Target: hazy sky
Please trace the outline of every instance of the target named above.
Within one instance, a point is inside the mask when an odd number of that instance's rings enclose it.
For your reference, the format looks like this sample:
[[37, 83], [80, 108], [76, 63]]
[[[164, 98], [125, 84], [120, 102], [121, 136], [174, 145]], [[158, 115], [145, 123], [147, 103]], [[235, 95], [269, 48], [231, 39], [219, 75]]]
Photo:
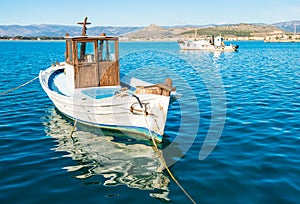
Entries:
[[93, 26], [107, 25], [120, 26], [146, 26], [150, 24], [155, 24], [163, 26], [172, 25], [197, 24], [201, 25], [214, 23], [218, 24], [223, 23], [273, 23], [292, 20], [300, 20], [300, 0], [104, 0], [37, 0], [6, 0], [0, 2], [0, 25], [18, 24], [22, 25], [35, 24], [51, 24], [74, 25], [87, 15]]

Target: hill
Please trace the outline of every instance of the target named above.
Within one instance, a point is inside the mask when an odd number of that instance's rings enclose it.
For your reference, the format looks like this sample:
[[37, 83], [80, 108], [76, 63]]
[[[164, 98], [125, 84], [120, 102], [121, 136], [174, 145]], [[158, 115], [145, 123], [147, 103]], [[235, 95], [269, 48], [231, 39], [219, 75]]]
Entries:
[[208, 27], [203, 26], [179, 27], [161, 27], [153, 24], [140, 30], [135, 31], [124, 35], [124, 37], [131, 39], [145, 39], [143, 40], [152, 39], [166, 39], [164, 40], [170, 39], [172, 40], [180, 38], [185, 38], [194, 37], [196, 30], [198, 37], [216, 35], [220, 35], [230, 37], [263, 37], [271, 33], [279, 33], [284, 32], [272, 25], [258, 24], [247, 24], [241, 23], [243, 24], [223, 25], [212, 25]]
[[156, 25], [154, 24], [152, 24], [140, 30], [134, 31], [124, 35], [125, 37], [132, 38], [164, 38], [169, 37], [174, 35], [170, 30]]
[[[276, 32], [280, 32], [281, 30], [271, 25], [264, 25], [250, 24], [246, 24], [242, 23], [242, 24], [229, 25], [223, 26], [225, 25], [205, 28], [198, 28], [197, 31], [197, 35], [203, 36], [210, 35], [235, 36], [240, 37], [260, 36], [263, 36], [269, 33]], [[181, 35], [188, 36], [194, 35], [195, 31], [195, 29], [193, 29], [188, 31], [181, 33]]]

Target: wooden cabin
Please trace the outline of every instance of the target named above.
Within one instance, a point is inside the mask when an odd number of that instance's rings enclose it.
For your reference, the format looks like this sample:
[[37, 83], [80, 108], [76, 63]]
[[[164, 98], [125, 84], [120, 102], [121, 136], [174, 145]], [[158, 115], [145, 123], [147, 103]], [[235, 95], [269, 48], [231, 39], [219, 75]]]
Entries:
[[104, 34], [97, 36], [86, 36], [86, 24], [90, 24], [86, 22], [87, 17], [84, 22], [78, 24], [83, 24], [82, 36], [74, 37], [70, 37], [67, 33], [66, 38], [66, 62], [68, 66], [65, 71], [66, 77], [68, 81], [69, 87], [74, 88], [99, 87], [106, 86], [115, 86], [120, 85], [119, 66], [118, 43], [118, 37], [109, 37]]
[[[79, 88], [114, 86], [120, 85], [119, 57], [118, 50], [118, 37], [107, 37], [104, 33], [98, 36], [86, 36], [86, 25], [89, 24], [86, 17], [83, 22], [77, 23], [83, 25], [81, 36], [75, 37], [70, 37], [67, 33], [66, 38], [66, 64], [64, 72], [65, 72], [66, 85], [71, 90]], [[136, 86], [136, 94], [152, 94], [170, 96], [171, 91], [175, 91], [176, 87], [172, 87], [172, 80], [168, 77], [164, 84], [157, 84], [149, 86]]]
[[[118, 37], [108, 37], [104, 36], [94, 37], [81, 36], [79, 37], [66, 38], [66, 63], [72, 65], [74, 68], [74, 84], [75, 88], [95, 87], [100, 86], [115, 86], [120, 84], [119, 73], [118, 48]], [[113, 54], [110, 53], [111, 45], [110, 47], [111, 41], [114, 43], [114, 50]]]

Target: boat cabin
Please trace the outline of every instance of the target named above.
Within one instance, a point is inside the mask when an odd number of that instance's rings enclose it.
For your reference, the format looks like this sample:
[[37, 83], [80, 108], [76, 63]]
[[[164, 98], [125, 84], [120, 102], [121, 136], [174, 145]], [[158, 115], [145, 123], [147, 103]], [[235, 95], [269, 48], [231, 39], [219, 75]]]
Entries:
[[212, 45], [219, 47], [224, 47], [225, 46], [224, 42], [224, 38], [221, 36], [216, 36], [218, 37], [213, 37], [214, 41], [213, 40], [214, 44]]
[[116, 86], [120, 84], [119, 68], [118, 43], [118, 37], [110, 37], [105, 35], [104, 33], [98, 36], [86, 36], [86, 29], [87, 19], [86, 17], [84, 22], [78, 24], [83, 24], [82, 35], [77, 37], [70, 37], [67, 33], [66, 38], [66, 65], [65, 72], [68, 88], [73, 89], [80, 88], [95, 87], [112, 86]]

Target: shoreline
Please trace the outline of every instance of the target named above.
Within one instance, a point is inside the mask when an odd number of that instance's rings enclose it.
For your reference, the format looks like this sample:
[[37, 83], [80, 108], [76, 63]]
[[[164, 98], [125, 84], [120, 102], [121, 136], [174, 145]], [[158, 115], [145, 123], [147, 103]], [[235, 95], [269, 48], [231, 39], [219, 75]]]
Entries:
[[[300, 43], [300, 40], [273, 40], [255, 39], [248, 39], [242, 38], [244, 39], [227, 39], [224, 41], [229, 42], [233, 42], [231, 41], [238, 42], [258, 42], [262, 41], [266, 43]], [[170, 39], [166, 39], [162, 38], [158, 39], [125, 39], [121, 37], [119, 38], [119, 42], [176, 42], [180, 39], [173, 39], [175, 38]], [[0, 42], [65, 42], [65, 40], [54, 40], [56, 39], [50, 40], [27, 40], [21, 39], [23, 40], [15, 39], [17, 40], [5, 39], [0, 39]]]

